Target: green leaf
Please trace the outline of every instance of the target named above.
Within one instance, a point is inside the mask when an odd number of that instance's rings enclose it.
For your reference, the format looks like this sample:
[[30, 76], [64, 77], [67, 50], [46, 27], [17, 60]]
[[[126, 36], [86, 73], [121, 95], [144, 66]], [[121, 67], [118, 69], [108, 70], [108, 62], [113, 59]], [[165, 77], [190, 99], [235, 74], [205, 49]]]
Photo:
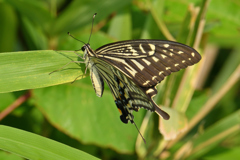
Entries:
[[50, 12], [49, 13], [47, 6], [42, 2], [44, 1], [35, 1], [23, 0], [19, 1], [13, 0], [6, 0], [6, 4], [7, 3], [13, 7], [18, 11], [19, 15], [20, 16], [24, 16], [28, 18], [29, 20], [35, 24], [37, 24], [42, 27], [45, 28], [47, 23], [51, 21], [52, 19]]
[[235, 0], [227, 1], [223, 0], [220, 0], [216, 1], [211, 1], [206, 17], [207, 21], [207, 26], [212, 25], [211, 24], [215, 23], [219, 24], [211, 28], [210, 33], [211, 33], [209, 38], [210, 42], [213, 42], [223, 46], [234, 46], [232, 45], [238, 46], [239, 44], [240, 38], [239, 34], [240, 18], [240, 12], [239, 8], [240, 8], [239, 0]]
[[[61, 36], [58, 41], [59, 41], [58, 49], [61, 50], [80, 50], [83, 45], [83, 44], [76, 40], [71, 37], [66, 33], [66, 34]], [[109, 43], [114, 42], [113, 38], [112, 38], [103, 32], [101, 31], [97, 31], [99, 32], [94, 33], [91, 35], [90, 44], [92, 49], [95, 50], [100, 47], [104, 45]], [[81, 40], [86, 43], [87, 43], [90, 35], [90, 31], [88, 32], [81, 32], [77, 34], [74, 34], [73, 36], [80, 40]]]
[[[122, 153], [134, 153], [135, 144], [138, 133], [134, 125], [130, 124], [125, 124], [120, 121], [120, 115], [117, 108], [115, 104], [111, 93], [109, 90], [105, 90], [102, 98], [96, 96], [89, 77], [85, 78], [72, 84], [63, 85], [34, 90], [33, 95], [36, 101], [35, 102], [40, 111], [41, 111], [51, 124], [66, 134], [86, 144], [96, 144], [105, 148], [109, 147]], [[144, 110], [142, 108], [135, 116], [135, 122], [139, 128], [144, 114]]]
[[183, 1], [174, 0], [166, 1], [168, 0], [165, 1], [164, 9], [165, 13], [164, 15], [164, 19], [166, 23], [177, 22], [182, 22], [186, 13], [188, 8], [189, 2], [186, 2], [190, 0], [181, 0]]
[[40, 88], [60, 84], [64, 83], [71, 82], [80, 75], [84, 76], [78, 78], [82, 78], [85, 76], [83, 75], [85, 67], [84, 64], [77, 65], [79, 64], [72, 63], [67, 66], [62, 70], [49, 75], [49, 73], [63, 66], [71, 61], [78, 61], [77, 55], [72, 52], [56, 51], [45, 50], [41, 51], [32, 51], [16, 52], [0, 53], [0, 73], [1, 77], [0, 82], [0, 93], [29, 89]]
[[180, 85], [177, 87], [179, 88], [174, 99], [172, 106], [174, 108], [181, 112], [185, 112], [187, 109], [192, 98], [193, 94], [195, 90], [196, 82], [196, 76], [197, 70], [200, 65], [198, 64], [196, 64], [196, 65], [188, 67], [185, 71], [183, 77], [184, 75], [184, 79], [182, 79]]
[[164, 137], [165, 140], [171, 140], [176, 138], [179, 133], [184, 132], [187, 128], [188, 121], [187, 120], [186, 116], [182, 113], [178, 112], [178, 111], [171, 108], [165, 107], [161, 107], [161, 109], [162, 109], [170, 115], [170, 119], [168, 120], [166, 120], [160, 119], [159, 129], [161, 133]]
[[131, 3], [131, 0], [123, 0], [125, 1], [119, 0], [112, 1], [98, 0], [83, 0], [81, 1], [74, 1], [70, 4], [68, 8], [65, 9], [59, 16], [55, 23], [53, 25], [54, 27], [53, 34], [64, 33], [82, 29], [84, 27], [88, 24], [91, 24], [92, 20], [92, 17], [94, 13], [98, 13], [96, 18], [95, 19], [96, 23], [97, 22], [108, 16], [113, 12], [117, 11], [123, 8], [127, 5]]
[[98, 159], [81, 151], [55, 141], [46, 138], [38, 135], [17, 129], [1, 125], [0, 126], [0, 148], [3, 150], [17, 154], [25, 158], [35, 160], [43, 159], [60, 160], [65, 160], [69, 159], [74, 160], [80, 160], [78, 159], [85, 160], [83, 159], [90, 160]]
[[4, 151], [0, 151], [0, 159], [3, 160], [24, 160], [24, 158], [22, 158], [16, 155], [8, 153]]
[[[156, 27], [157, 25], [151, 14], [148, 14], [146, 20], [145, 22], [144, 20], [144, 26], [141, 36], [142, 39], [161, 39], [165, 38], [161, 33], [160, 35], [160, 31], [159, 28]], [[157, 16], [162, 16], [163, 7], [164, 1], [157, 1], [155, 0], [152, 5], [153, 6], [155, 6], [155, 9]]]
[[0, 111], [4, 110], [5, 108], [15, 101], [16, 97], [11, 93], [3, 93], [5, 94], [0, 94], [0, 103], [1, 101], [0, 106]]
[[21, 17], [22, 21], [23, 35], [25, 36], [26, 42], [30, 50], [38, 50], [42, 49], [43, 50], [48, 48], [48, 43], [46, 35], [43, 32], [39, 26], [40, 25], [34, 25], [29, 19], [24, 16]]
[[131, 15], [129, 9], [125, 9], [120, 11], [116, 15], [111, 22], [110, 26], [108, 31], [109, 35], [119, 40], [127, 40], [131, 39], [132, 35], [131, 31], [132, 31], [131, 19]]
[[204, 160], [219, 160], [234, 159], [240, 159], [240, 155], [239, 150], [240, 152], [240, 147], [229, 148], [225, 148], [220, 146], [217, 146], [215, 149], [206, 155], [205, 156]]
[[208, 96], [207, 91], [203, 92], [200, 92], [202, 93], [198, 96], [194, 97], [193, 98], [190, 103], [188, 109], [186, 111], [186, 115], [188, 119], [189, 120], [190, 120], [195, 117], [207, 101], [209, 98], [209, 94]]
[[11, 6], [8, 5], [0, 2], [1, 3], [0, 8], [0, 21], [2, 25], [0, 25], [0, 52], [8, 51], [12, 51], [15, 46], [17, 27], [17, 18], [15, 13]]
[[240, 110], [239, 110], [222, 119], [213, 125], [208, 128], [201, 134], [200, 134], [192, 140], [192, 145], [193, 149], [190, 158], [197, 159], [197, 157], [200, 157], [212, 149], [213, 149], [224, 139], [231, 134], [235, 132], [239, 132], [240, 116]]
[[229, 56], [226, 60], [224, 64], [222, 64], [221, 69], [219, 73], [215, 79], [214, 80], [212, 87], [212, 94], [216, 93], [227, 80], [234, 71], [238, 66], [240, 63], [240, 47], [236, 47]]

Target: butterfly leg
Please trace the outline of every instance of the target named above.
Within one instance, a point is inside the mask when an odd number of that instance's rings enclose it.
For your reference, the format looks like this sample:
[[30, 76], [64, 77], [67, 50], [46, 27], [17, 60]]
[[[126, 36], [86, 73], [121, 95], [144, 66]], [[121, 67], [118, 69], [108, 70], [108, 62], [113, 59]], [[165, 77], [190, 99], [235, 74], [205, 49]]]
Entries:
[[[64, 50], [64, 52], [73, 52], [80, 58], [84, 60], [84, 58], [76, 52], [82, 50], [80, 49], [78, 50], [72, 51], [68, 51]], [[57, 51], [59, 50], [54, 50]]]
[[[81, 56], [76, 52], [81, 50], [82, 49], [78, 50], [75, 50], [74, 53], [80, 58], [84, 60], [85, 60], [85, 58]], [[86, 75], [87, 69], [88, 63], [87, 62], [85, 72], [84, 72]], [[75, 78], [74, 82], [76, 80]], [[77, 76], [77, 78], [78, 78], [78, 77]]]
[[71, 61], [67, 63], [67, 64], [60, 68], [49, 73], [49, 75], [55, 72], [57, 72], [61, 70], [71, 63], [85, 63], [82, 61]]
[[80, 77], [84, 75], [80, 75], [76, 77], [71, 83], [71, 84], [75, 82], [75, 81]]
[[76, 52], [81, 50], [82, 49], [79, 50], [75, 50], [74, 53], [80, 58], [84, 60], [84, 57], [81, 56]]
[[[71, 84], [75, 82], [79, 77], [84, 76], [82, 75], [77, 76], [74, 80], [74, 81], [71, 82]], [[87, 63], [84, 74], [85, 76], [87, 71], [88, 67], [87, 69], [88, 64], [89, 63]], [[76, 61], [74, 62], [81, 63], [86, 63], [81, 61]], [[79, 56], [80, 56], [80, 55], [79, 54]]]

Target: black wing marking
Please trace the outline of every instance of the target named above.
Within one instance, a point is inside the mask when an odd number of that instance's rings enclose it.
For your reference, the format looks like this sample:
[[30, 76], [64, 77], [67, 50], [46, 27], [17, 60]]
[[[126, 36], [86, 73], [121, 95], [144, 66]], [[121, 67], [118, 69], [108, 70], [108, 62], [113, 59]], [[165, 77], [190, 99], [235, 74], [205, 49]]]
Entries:
[[118, 69], [132, 80], [139, 86], [145, 88], [154, 87], [159, 83], [167, 76], [174, 72], [192, 65], [200, 61], [201, 57], [197, 51], [190, 47], [180, 43], [170, 41], [150, 40], [131, 40], [129, 41], [122, 41], [105, 45], [97, 49], [96, 52], [99, 58], [109, 63]]
[[117, 69], [112, 66], [106, 62], [100, 59], [93, 57], [91, 57], [91, 59], [94, 63], [94, 68], [95, 66], [99, 74], [105, 81], [109, 87], [111, 91], [117, 106], [121, 115], [120, 117], [122, 121], [122, 122], [127, 123], [129, 119], [129, 121], [133, 122], [133, 118], [132, 111], [138, 111], [140, 107], [151, 111], [155, 111], [165, 119], [169, 119], [169, 115], [160, 109], [148, 95], [146, 95], [143, 89], [139, 87], [131, 80]]

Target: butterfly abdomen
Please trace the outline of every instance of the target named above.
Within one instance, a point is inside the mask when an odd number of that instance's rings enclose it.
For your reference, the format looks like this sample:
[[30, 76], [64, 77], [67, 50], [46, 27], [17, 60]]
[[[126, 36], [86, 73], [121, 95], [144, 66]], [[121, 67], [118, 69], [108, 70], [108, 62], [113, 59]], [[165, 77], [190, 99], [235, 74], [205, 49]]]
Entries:
[[115, 75], [114, 78], [118, 85], [118, 90], [119, 94], [117, 98], [116, 96], [115, 103], [120, 113], [120, 118], [123, 123], [128, 123], [128, 120], [132, 122], [134, 118], [134, 116], [132, 114], [131, 107], [132, 109], [131, 104], [131, 100], [129, 96], [129, 94], [126, 89], [125, 91], [126, 86], [121, 82], [119, 78]]

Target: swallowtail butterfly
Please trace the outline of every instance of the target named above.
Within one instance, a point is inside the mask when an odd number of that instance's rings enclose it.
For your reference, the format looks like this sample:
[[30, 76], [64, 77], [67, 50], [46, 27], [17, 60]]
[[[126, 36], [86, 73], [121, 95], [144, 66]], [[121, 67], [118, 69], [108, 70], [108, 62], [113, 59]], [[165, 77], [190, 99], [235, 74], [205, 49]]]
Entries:
[[[75, 52], [79, 57], [81, 57], [85, 62], [79, 61], [79, 63], [85, 63], [87, 68], [90, 70], [90, 77], [97, 96], [101, 97], [104, 90], [104, 80], [109, 87], [112, 93], [116, 105], [120, 113], [120, 118], [123, 123], [128, 123], [128, 121], [136, 125], [134, 121], [133, 111], [137, 111], [142, 108], [155, 112], [166, 120], [169, 119], [169, 115], [158, 107], [158, 105], [151, 99], [157, 94], [156, 85], [158, 84], [167, 76], [171, 74], [171, 73], [195, 64], [199, 62], [201, 58], [200, 54], [192, 48], [183, 44], [175, 42], [162, 40], [153, 40], [143, 39], [141, 40], [133, 40], [121, 41], [104, 45], [96, 50], [92, 50], [89, 43], [86, 44], [81, 41], [85, 45], [80, 49], [84, 52], [84, 56], [82, 57]], [[72, 35], [68, 34], [75, 39]], [[94, 18], [96, 14], [94, 14], [93, 21]], [[89, 38], [90, 41], [91, 34]]]

